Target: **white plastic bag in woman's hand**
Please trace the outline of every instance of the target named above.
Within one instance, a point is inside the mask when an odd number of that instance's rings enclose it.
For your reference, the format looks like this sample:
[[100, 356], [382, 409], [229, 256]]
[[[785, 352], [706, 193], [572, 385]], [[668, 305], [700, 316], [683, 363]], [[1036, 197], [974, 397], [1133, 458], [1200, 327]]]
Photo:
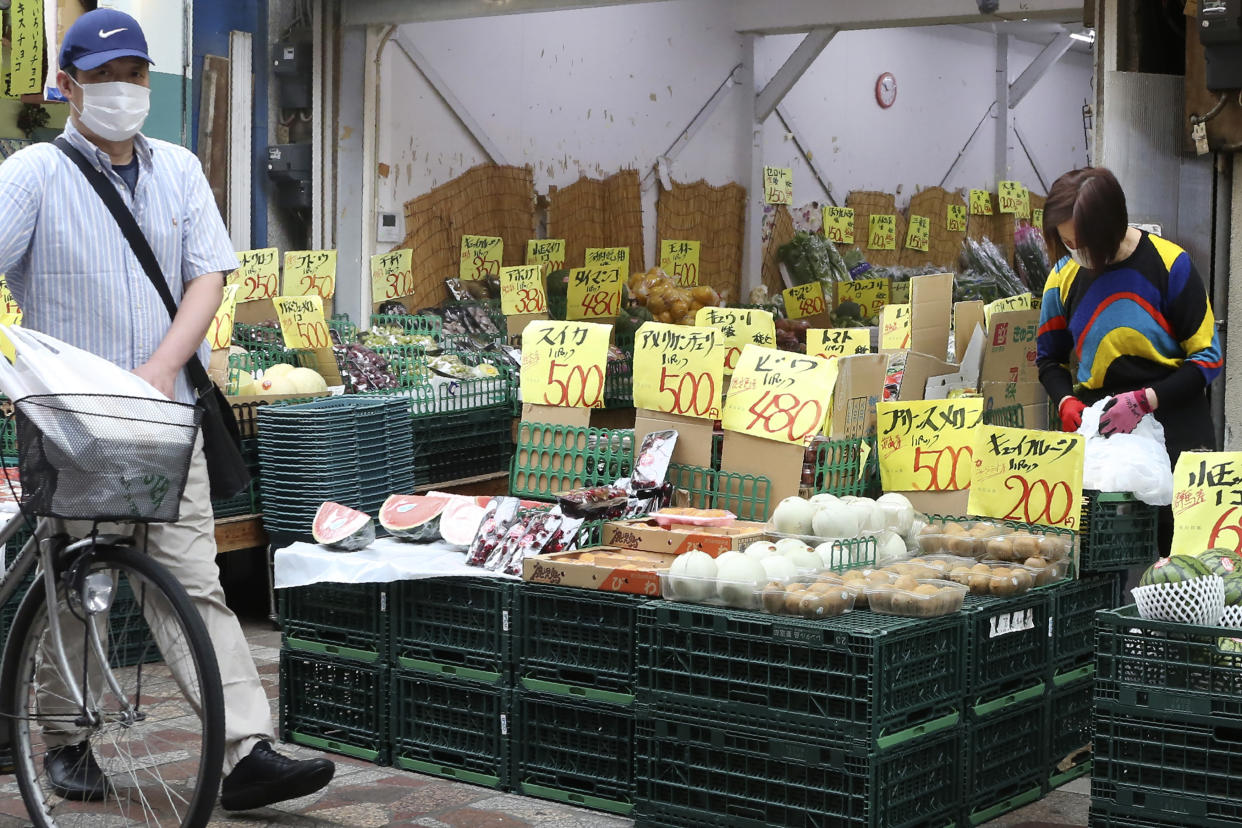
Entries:
[[1100, 417], [1108, 397], [1085, 410], [1079, 432], [1085, 437], [1084, 488], [1112, 492], [1129, 492], [1142, 502], [1158, 506], [1171, 505], [1173, 492], [1173, 476], [1166, 447], [1163, 426], [1150, 414], [1143, 417], [1133, 433], [1102, 436], [1098, 433]]

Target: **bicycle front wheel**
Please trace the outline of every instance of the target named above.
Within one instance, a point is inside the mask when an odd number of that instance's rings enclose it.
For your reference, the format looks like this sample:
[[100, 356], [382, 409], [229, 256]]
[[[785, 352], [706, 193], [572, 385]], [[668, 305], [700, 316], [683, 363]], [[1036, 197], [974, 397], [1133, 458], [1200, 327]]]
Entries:
[[[25, 597], [15, 617], [1, 675], [6, 712], [11, 711], [11, 741], [18, 783], [30, 817], [37, 826], [120, 825], [206, 826], [218, 795], [224, 752], [224, 701], [215, 653], [201, 618], [180, 584], [150, 557], [126, 546], [95, 549], [88, 571], [94, 585], [113, 583], [111, 608], [88, 617], [63, 584], [58, 587], [57, 607], [69, 676], [60, 667], [42, 579]], [[84, 743], [108, 781], [95, 789], [94, 801], [83, 801], [48, 770], [49, 754], [79, 756]], [[91, 624], [102, 647], [91, 644]]]

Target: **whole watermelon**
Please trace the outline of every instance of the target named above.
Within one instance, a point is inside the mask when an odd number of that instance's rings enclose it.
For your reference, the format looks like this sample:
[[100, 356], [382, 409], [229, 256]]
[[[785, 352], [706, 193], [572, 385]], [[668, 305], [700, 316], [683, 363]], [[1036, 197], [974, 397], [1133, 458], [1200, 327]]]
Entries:
[[1242, 571], [1239, 571], [1223, 577], [1225, 596], [1225, 602], [1226, 606], [1235, 606], [1242, 605]]
[[1231, 550], [1220, 548], [1213, 548], [1198, 553], [1194, 556], [1207, 565], [1212, 572], [1226, 578], [1236, 572], [1242, 574], [1242, 558]]
[[1213, 574], [1212, 570], [1202, 561], [1194, 556], [1186, 555], [1173, 555], [1167, 558], [1162, 558], [1147, 569], [1140, 581], [1140, 586], [1148, 586], [1156, 584], [1184, 582], [1195, 578], [1209, 576]]
[[1236, 668], [1242, 665], [1242, 639], [1234, 638], [1221, 638], [1216, 641], [1220, 655], [1215, 656], [1214, 661], [1216, 665]]

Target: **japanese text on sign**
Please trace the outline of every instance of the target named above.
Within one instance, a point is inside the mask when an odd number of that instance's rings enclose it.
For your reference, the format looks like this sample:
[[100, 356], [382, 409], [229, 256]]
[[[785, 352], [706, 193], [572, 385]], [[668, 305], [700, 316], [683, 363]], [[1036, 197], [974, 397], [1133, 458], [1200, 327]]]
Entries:
[[821, 282], [816, 281], [807, 284], [794, 286], [783, 291], [782, 294], [786, 315], [790, 319], [800, 319], [820, 314], [825, 312], [826, 305]]
[[237, 303], [244, 303], [273, 298], [279, 293], [279, 264], [277, 247], [237, 252], [239, 267], [227, 278], [227, 284], [237, 284], [239, 288]]
[[298, 296], [314, 294], [325, 300], [332, 298], [334, 294], [337, 263], [337, 250], [316, 250], [314, 251], [287, 251], [284, 255], [283, 296]]
[[501, 308], [503, 314], [507, 316], [546, 312], [547, 308], [546, 295], [543, 278], [543, 266], [539, 264], [526, 265], [502, 268], [500, 272]]
[[612, 319], [619, 313], [623, 280], [620, 268], [616, 266], [575, 268], [570, 271], [567, 293], [567, 317], [572, 320]]
[[839, 245], [843, 244], [848, 245], [854, 243], [854, 209], [846, 207], [827, 206], [823, 207], [823, 220], [824, 236], [835, 244]]
[[877, 435], [881, 478], [885, 491], [952, 491], [971, 487], [975, 430], [982, 420], [983, 400], [977, 398], [930, 401], [882, 402], [877, 405]]
[[44, 21], [44, 3], [40, 0], [14, 0], [10, 11], [11, 33], [11, 42], [9, 46], [10, 64], [9, 88], [12, 96], [43, 93]]
[[872, 214], [869, 218], [869, 225], [868, 248], [874, 250], [896, 250], [896, 216], [891, 214]]
[[412, 249], [404, 248], [387, 253], [372, 256], [370, 262], [372, 293], [372, 302], [376, 304], [412, 295], [414, 291], [412, 271]]
[[633, 396], [635, 407], [685, 416], [715, 420], [721, 416], [725, 350], [723, 334], [717, 329], [648, 322], [640, 327], [636, 335], [633, 372]]
[[226, 349], [230, 347], [235, 319], [235, 310], [239, 285], [228, 285], [224, 289], [221, 305], [214, 316], [209, 329], [207, 339], [213, 350]]
[[620, 268], [622, 282], [628, 282], [630, 274], [629, 253], [629, 247], [611, 247], [609, 248], [586, 248], [585, 253], [585, 266], [589, 268]]
[[550, 270], [557, 270], [565, 268], [566, 258], [566, 243], [564, 239], [533, 239], [528, 241], [526, 255], [526, 265], [549, 265]]
[[5, 276], [0, 273], [0, 316], [7, 321], [3, 324], [19, 324], [22, 317], [22, 310], [7, 284]]
[[792, 168], [769, 167], [765, 166], [763, 175], [765, 204], [791, 204], [793, 199], [793, 183]]
[[529, 403], [564, 407], [599, 408], [603, 406], [605, 375], [611, 326], [596, 323], [548, 321], [539, 320], [530, 323], [523, 332], [520, 380], [523, 400]]
[[1044, 217], [1044, 210], [1041, 208], [1033, 208], [1031, 212], [1032, 217], [1030, 222], [1033, 226], [1042, 230]]
[[967, 209], [965, 205], [949, 204], [947, 208], [946, 227], [949, 232], [965, 232], [967, 225]]
[[807, 353], [811, 355], [830, 358], [860, 354], [870, 353], [870, 331], [864, 328], [820, 329], [810, 328], [807, 332]]
[[311, 294], [297, 297], [275, 297], [274, 304], [286, 346], [292, 349], [315, 350], [330, 348], [332, 344], [327, 325], [324, 318], [322, 300], [318, 295]]
[[889, 304], [882, 309], [880, 319], [880, 340], [879, 345], [882, 350], [901, 350], [909, 347], [911, 329], [910, 304], [901, 304], [895, 305]]
[[751, 344], [767, 348], [776, 348], [776, 337], [774, 320], [771, 312], [746, 309], [736, 309], [712, 307], [703, 307], [696, 314], [696, 326], [714, 327], [720, 330], [724, 336], [725, 358], [725, 374], [731, 374], [738, 363], [742, 349], [746, 345]]
[[725, 402], [722, 424], [725, 429], [776, 441], [799, 445], [822, 430], [827, 417], [838, 370], [838, 361], [787, 352], [748, 346], [743, 349]]
[[1017, 181], [999, 181], [998, 186], [998, 192], [999, 212], [1003, 214], [1010, 213], [1020, 216], [1029, 215], [1029, 194], [1021, 183]]
[[927, 216], [911, 215], [909, 221], [906, 242], [906, 248], [924, 252], [929, 251], [930, 235], [930, 220]]
[[1082, 435], [981, 425], [976, 430], [973, 452], [975, 466], [970, 483], [968, 512], [974, 515], [1077, 530], [1081, 508], [1085, 441]]
[[1032, 308], [1033, 295], [1028, 292], [1017, 296], [1000, 298], [984, 306], [985, 318], [985, 325], [990, 326], [992, 315], [996, 313], [1020, 310], [1028, 310]]
[[503, 257], [503, 239], [499, 237], [462, 235], [459, 266], [459, 278], [463, 280], [481, 280], [490, 277], [498, 277]]
[[699, 282], [699, 272], [701, 243], [697, 241], [683, 240], [663, 240], [661, 244], [660, 266], [673, 280], [679, 287], [690, 287], [697, 286]]
[[851, 301], [857, 303], [868, 317], [877, 315], [890, 301], [891, 284], [888, 277], [860, 279], [835, 283], [836, 297], [838, 308], [843, 302]]
[[988, 191], [980, 189], [971, 189], [969, 193], [970, 215], [993, 215], [993, 210], [991, 197]]
[[1172, 554], [1194, 554], [1210, 548], [1222, 548], [1242, 554], [1242, 452], [1182, 452], [1174, 469], [1174, 490], [1172, 506], [1174, 524]]

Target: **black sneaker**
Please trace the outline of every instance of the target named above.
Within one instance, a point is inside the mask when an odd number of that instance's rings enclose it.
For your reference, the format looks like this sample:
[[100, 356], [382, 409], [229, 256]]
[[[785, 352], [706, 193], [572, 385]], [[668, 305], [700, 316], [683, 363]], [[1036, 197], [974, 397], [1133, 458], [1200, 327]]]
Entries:
[[225, 811], [245, 811], [259, 808], [279, 802], [307, 796], [325, 787], [334, 776], [335, 764], [326, 759], [295, 760], [277, 753], [267, 741], [260, 741], [245, 758], [240, 761], [223, 781], [220, 804]]
[[67, 800], [78, 801], [99, 801], [105, 798], [109, 789], [107, 778], [95, 760], [87, 742], [76, 745], [48, 749], [44, 764], [52, 790], [59, 796]]

